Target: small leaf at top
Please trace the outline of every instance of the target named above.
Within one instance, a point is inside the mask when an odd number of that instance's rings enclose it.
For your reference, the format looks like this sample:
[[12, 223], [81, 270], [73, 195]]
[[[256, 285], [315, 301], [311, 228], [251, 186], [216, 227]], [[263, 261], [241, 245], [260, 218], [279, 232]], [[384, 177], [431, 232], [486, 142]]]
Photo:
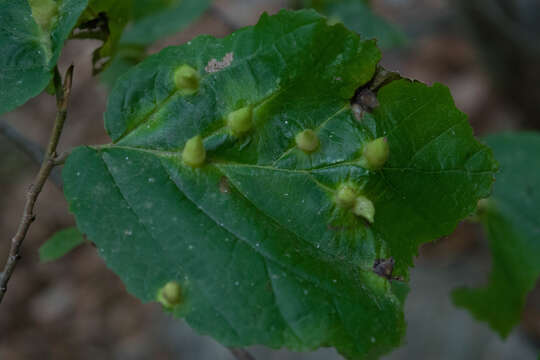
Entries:
[[[111, 29], [111, 41], [116, 44], [114, 50], [102, 53], [99, 57], [111, 56], [111, 60], [102, 74], [102, 80], [111, 87], [118, 77], [146, 57], [146, 48], [157, 40], [181, 31], [198, 18], [210, 6], [211, 0], [123, 0], [123, 4], [130, 4], [130, 17], [126, 18], [122, 26]], [[117, 16], [111, 10], [103, 9], [113, 17]], [[104, 4], [111, 6], [111, 2], [107, 0]]]
[[77, 228], [69, 228], [57, 232], [39, 248], [40, 262], [50, 262], [59, 259], [78, 246], [84, 243], [84, 237]]
[[485, 141], [491, 146], [500, 165], [500, 171], [497, 175], [492, 197], [482, 201], [479, 205], [478, 214], [488, 236], [493, 260], [493, 266], [487, 286], [475, 289], [460, 288], [453, 292], [453, 298], [456, 305], [468, 309], [477, 319], [487, 322], [504, 339], [520, 321], [528, 293], [533, 289], [540, 275], [540, 191], [538, 187], [540, 183], [540, 133], [505, 133], [489, 136]]
[[201, 15], [211, 5], [211, 0], [133, 0], [134, 4], [134, 16], [132, 24], [125, 31], [122, 36], [121, 43], [126, 44], [149, 45], [158, 40], [166, 36], [171, 35], [185, 28]]
[[0, 114], [12, 110], [43, 91], [47, 86], [52, 78], [52, 70], [55, 66], [64, 43], [87, 4], [88, 0], [29, 0], [0, 0], [0, 74]]
[[[134, 10], [134, 0], [90, 0], [87, 8], [79, 19], [74, 35], [76, 37], [89, 30], [93, 30], [103, 42], [101, 46], [94, 51], [92, 58], [93, 70], [93, 74], [97, 74], [105, 69], [120, 50], [120, 40], [127, 23], [132, 19]], [[97, 29], [91, 29], [94, 25]]]
[[367, 0], [304, 0], [303, 5], [306, 7], [312, 7], [326, 15], [331, 23], [335, 23], [342, 22], [350, 29], [356, 32], [366, 39], [377, 39], [377, 43], [380, 48], [384, 50], [402, 46], [406, 41], [406, 37], [400, 30], [385, 19], [373, 12]]
[[[114, 143], [76, 149], [64, 167], [65, 193], [80, 229], [95, 243], [108, 265], [121, 277], [129, 291], [144, 301], [158, 301], [199, 331], [210, 335], [228, 346], [263, 345], [304, 351], [330, 345], [350, 359], [374, 358], [400, 344], [405, 328], [403, 305], [408, 286], [397, 278], [406, 279], [419, 245], [451, 232], [459, 221], [473, 211], [477, 200], [489, 194], [495, 164], [489, 149], [475, 140], [465, 115], [456, 109], [448, 90], [440, 84], [432, 87], [405, 80], [391, 82], [377, 91], [378, 107], [357, 121], [349, 100], [374, 77], [380, 54], [373, 41], [364, 41], [340, 24], [333, 26], [314, 11], [282, 12], [274, 16], [263, 15], [257, 25], [242, 29], [222, 39], [201, 35], [185, 45], [167, 48], [136, 66], [118, 81], [110, 96], [105, 117], [106, 128]], [[380, 137], [387, 138], [388, 154], [375, 170], [362, 166], [363, 146]], [[185, 92], [184, 81], [177, 81], [178, 70], [188, 67], [197, 72], [196, 91]], [[394, 266], [387, 277], [375, 272], [375, 265], [391, 257]], [[168, 284], [175, 284], [178, 302], [164, 302], [162, 295]], [[307, 130], [319, 144], [307, 147], [297, 135]]]

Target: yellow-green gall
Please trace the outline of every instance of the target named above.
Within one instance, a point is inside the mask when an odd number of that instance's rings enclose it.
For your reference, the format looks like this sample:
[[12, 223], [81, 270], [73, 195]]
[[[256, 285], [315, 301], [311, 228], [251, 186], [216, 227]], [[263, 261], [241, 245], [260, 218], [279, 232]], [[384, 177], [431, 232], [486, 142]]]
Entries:
[[32, 16], [37, 24], [44, 31], [48, 31], [55, 20], [58, 13], [58, 6], [56, 1], [52, 0], [29, 0], [28, 2], [31, 8], [32, 12]]
[[487, 210], [490, 206], [490, 204], [491, 200], [488, 198], [482, 198], [484, 199], [480, 199], [477, 203], [477, 210], [480, 211], [478, 212]]
[[158, 294], [157, 299], [164, 307], [171, 308], [181, 303], [182, 301], [182, 290], [180, 284], [174, 281], [169, 281], [164, 287], [159, 290]]
[[329, 17], [328, 17], [327, 21], [327, 25], [332, 26], [341, 23], [343, 23], [342, 19], [338, 16], [337, 15], [333, 15]]
[[356, 189], [352, 185], [348, 184], [341, 184], [337, 190], [335, 197], [335, 202], [340, 206], [344, 208], [351, 208], [355, 204], [356, 194]]
[[362, 165], [369, 169], [374, 170], [380, 169], [386, 162], [389, 157], [389, 146], [386, 138], [381, 137], [374, 140], [364, 145], [362, 152], [362, 159], [361, 161]]
[[181, 94], [185, 95], [189, 95], [195, 93], [199, 88], [200, 76], [196, 69], [188, 65], [181, 65], [175, 72], [174, 76], [174, 80], [177, 87]]
[[252, 128], [253, 124], [253, 120], [252, 119], [253, 115], [252, 106], [246, 106], [230, 113], [227, 116], [227, 124], [233, 135], [237, 136], [241, 136], [247, 132]]
[[493, 208], [493, 202], [492, 198], [482, 198], [484, 199], [480, 199], [477, 203], [477, 207], [476, 214], [478, 216], [480, 216], [484, 214], [490, 210], [490, 208]]
[[314, 131], [310, 129], [306, 129], [295, 136], [296, 146], [301, 150], [308, 153], [315, 151], [319, 146], [319, 140], [317, 135]]
[[206, 153], [203, 142], [202, 138], [199, 134], [186, 142], [184, 149], [182, 153], [182, 158], [185, 163], [193, 167], [197, 167], [202, 165], [205, 161], [206, 157]]
[[354, 206], [352, 210], [355, 215], [363, 217], [371, 223], [373, 223], [375, 214], [375, 208], [371, 200], [361, 195], [355, 198]]

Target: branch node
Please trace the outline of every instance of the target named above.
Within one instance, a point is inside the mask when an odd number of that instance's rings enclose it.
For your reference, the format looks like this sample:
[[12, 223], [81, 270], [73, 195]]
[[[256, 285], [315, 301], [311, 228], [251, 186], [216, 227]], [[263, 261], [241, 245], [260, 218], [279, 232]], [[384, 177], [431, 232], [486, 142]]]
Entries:
[[26, 201], [19, 225], [16, 233], [12, 239], [7, 262], [6, 263], [3, 270], [0, 274], [0, 304], [7, 290], [7, 285], [19, 259], [21, 258], [20, 249], [31, 224], [35, 220], [34, 207], [46, 181], [54, 167], [63, 162], [67, 156], [67, 152], [58, 156], [56, 151], [66, 118], [67, 112], [67, 107], [72, 85], [73, 65], [71, 65], [66, 72], [63, 83], [57, 67], [55, 68], [53, 80], [55, 86], [57, 110], [56, 118], [46, 151], [42, 161], [40, 169], [33, 184], [28, 188], [26, 196]]

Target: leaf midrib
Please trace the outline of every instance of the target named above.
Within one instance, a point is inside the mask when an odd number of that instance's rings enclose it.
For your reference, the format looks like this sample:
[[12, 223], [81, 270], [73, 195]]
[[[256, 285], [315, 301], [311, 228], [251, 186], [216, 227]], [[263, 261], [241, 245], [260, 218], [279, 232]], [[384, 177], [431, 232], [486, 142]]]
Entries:
[[[303, 272], [298, 272], [295, 268], [281, 262], [269, 254], [259, 250], [248, 241], [223, 225], [222, 225], [202, 208], [197, 206], [196, 202], [185, 193], [171, 177], [171, 175], [165, 166], [160, 161], [160, 165], [166, 173], [176, 189], [199, 211], [205, 216], [240, 242], [244, 243], [255, 253], [262, 257], [266, 267], [266, 262], [272, 262], [292, 276], [296, 276], [310, 283], [314, 288], [323, 290], [331, 301], [329, 302], [334, 308], [338, 318], [341, 323], [343, 328], [345, 328], [343, 317], [334, 299], [339, 298], [349, 302], [347, 297], [338, 291], [333, 290], [332, 285], [328, 286], [326, 282], [319, 282], [308, 274]], [[128, 206], [129, 210], [136, 216], [143, 225], [145, 230], [156, 243], [156, 240], [151, 232], [146, 226], [123, 193], [120, 186], [117, 182], [102, 154], [99, 154], [115, 187], [122, 197]], [[238, 330], [233, 327], [231, 321], [223, 315], [223, 312], [216, 308], [212, 302], [208, 303], [220, 314], [233, 330], [238, 334]], [[282, 313], [284, 322], [291, 331], [294, 336], [298, 337], [296, 330], [292, 326], [290, 321], [286, 320]], [[281, 307], [277, 301], [274, 287], [272, 284], [272, 290], [274, 303], [281, 314]], [[363, 287], [357, 287], [357, 291], [364, 294], [374, 294]], [[387, 291], [381, 296], [386, 297], [390, 296], [396, 297], [387, 287]], [[284, 229], [288, 232], [303, 241], [307, 241], [285, 228]], [[371, 272], [371, 269], [365, 270], [356, 265], [355, 269], [365, 272]], [[349, 270], [349, 275], [355, 278], [358, 276]], [[271, 217], [260, 211], [262, 215], [274, 221]], [[332, 260], [340, 260], [328, 254]], [[269, 280], [273, 285], [271, 276], [267, 273]], [[321, 261], [328, 263], [328, 260], [318, 259]], [[377, 303], [374, 297], [370, 296], [375, 303]], [[239, 194], [246, 198], [241, 192], [237, 190]], [[334, 265], [339, 262], [333, 261]]]
[[[169, 102], [176, 95], [180, 93], [180, 89], [175, 88], [165, 99], [155, 104], [153, 109], [139, 120], [131, 127], [126, 129], [123, 134], [114, 140], [114, 143], [118, 143], [130, 134], [149, 121], [153, 115]], [[252, 54], [242, 59], [219, 71], [220, 72], [224, 71], [228, 72], [237, 67], [267, 52], [270, 52], [273, 47], [267, 46], [269, 47], [260, 47]], [[320, 22], [320, 18], [316, 20], [298, 27], [293, 30], [274, 40], [273, 45], [288, 36], [289, 36], [306, 27], [315, 25]], [[207, 73], [201, 77], [200, 81], [201, 85], [207, 79], [217, 75], [218, 72]], [[230, 35], [221, 40], [229, 39]], [[237, 31], [234, 35], [239, 35]]]

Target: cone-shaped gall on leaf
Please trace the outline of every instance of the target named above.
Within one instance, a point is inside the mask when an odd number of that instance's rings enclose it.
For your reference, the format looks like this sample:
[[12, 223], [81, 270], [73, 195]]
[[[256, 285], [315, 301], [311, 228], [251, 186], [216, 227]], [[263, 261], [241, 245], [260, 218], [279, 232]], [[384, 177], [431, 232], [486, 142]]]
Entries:
[[48, 31], [53, 23], [58, 13], [58, 3], [53, 0], [29, 0], [28, 2], [31, 8], [32, 12], [32, 16], [34, 20], [40, 27], [43, 31]]
[[480, 218], [485, 215], [491, 210], [493, 210], [494, 204], [493, 198], [482, 198], [484, 199], [480, 199], [477, 203], [477, 208], [475, 213], [471, 216], [470, 216], [468, 220], [475, 222], [481, 221], [480, 220]]
[[489, 198], [482, 198], [484, 199], [480, 199], [477, 203], [477, 211], [479, 212], [483, 212], [489, 209], [492, 205], [492, 200]]
[[199, 83], [200, 77], [197, 71], [192, 67], [188, 65], [182, 65], [178, 67], [174, 74], [174, 80], [177, 87], [181, 94], [185, 95], [189, 95], [195, 93], [199, 88]]
[[355, 204], [356, 194], [356, 190], [353, 185], [349, 184], [341, 184], [338, 189], [335, 195], [335, 202], [340, 206], [344, 208], [351, 208]]
[[362, 157], [361, 161], [362, 165], [371, 170], [376, 170], [381, 168], [385, 164], [388, 159], [389, 155], [389, 146], [386, 138], [382, 137], [369, 142], [364, 145], [362, 152]]
[[164, 287], [159, 290], [158, 294], [157, 299], [163, 306], [167, 308], [171, 308], [181, 303], [182, 301], [182, 290], [180, 284], [174, 281], [169, 281]]
[[253, 124], [252, 120], [253, 114], [251, 106], [246, 106], [230, 113], [227, 116], [227, 124], [233, 135], [240, 136], [247, 132], [252, 128]]
[[319, 140], [317, 135], [314, 131], [310, 129], [306, 129], [299, 133], [295, 137], [295, 141], [298, 148], [304, 152], [309, 153], [315, 151], [319, 146]]
[[364, 196], [360, 195], [361, 196], [356, 197], [354, 204], [353, 210], [352, 210], [355, 215], [363, 217], [371, 223], [373, 223], [375, 214], [375, 208], [371, 200], [370, 200]]
[[195, 167], [201, 166], [205, 161], [206, 157], [206, 153], [203, 142], [202, 138], [199, 134], [186, 142], [184, 149], [182, 153], [182, 158], [185, 163], [190, 166]]
[[343, 22], [342, 18], [336, 15], [332, 15], [328, 17], [327, 24], [330, 26], [337, 25], [335, 24], [343, 23]]

